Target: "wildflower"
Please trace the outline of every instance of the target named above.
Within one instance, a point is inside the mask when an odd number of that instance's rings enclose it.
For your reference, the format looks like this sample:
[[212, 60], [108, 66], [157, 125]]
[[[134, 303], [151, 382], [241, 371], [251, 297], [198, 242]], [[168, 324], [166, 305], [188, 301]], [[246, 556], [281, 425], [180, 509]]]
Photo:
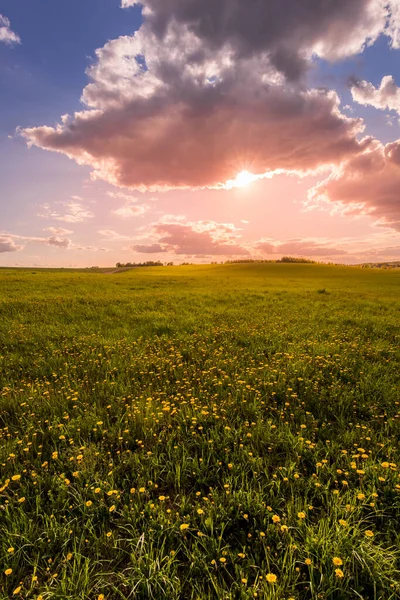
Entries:
[[6, 576], [11, 575], [13, 571], [11, 568], [7, 568], [9, 569], [6, 569], [4, 573], [5, 573]]
[[197, 509], [197, 513], [200, 515], [203, 515], [204, 514], [204, 510], [202, 509]]
[[89, 500], [85, 503], [87, 507], [89, 507], [93, 504], [92, 501]]
[[144, 487], [140, 487], [142, 488], [139, 488], [139, 493], [144, 493], [145, 492], [145, 488]]
[[180, 530], [183, 531], [187, 530], [189, 528], [189, 524], [184, 523], [180, 525]]
[[347, 526], [347, 521], [343, 519], [339, 519], [339, 524], [345, 527]]
[[104, 594], [99, 594], [99, 595], [97, 599], [98, 600], [105, 600], [105, 598]]
[[266, 576], [266, 580], [270, 583], [275, 583], [277, 580], [277, 576], [275, 574], [269, 573]]
[[58, 452], [56, 451], [55, 450], [52, 454], [52, 459], [57, 459], [58, 457]]
[[374, 533], [370, 530], [366, 530], [365, 532], [365, 536], [370, 538], [374, 537]]
[[390, 464], [389, 462], [382, 462], [381, 465], [384, 468], [389, 468]]
[[18, 499], [18, 503], [24, 503], [26, 499], [25, 497], [22, 497]]
[[281, 525], [280, 529], [282, 530], [280, 531], [286, 532], [284, 531], [288, 531], [288, 526], [286, 525]]
[[306, 558], [308, 559], [305, 559], [305, 563], [308, 567], [309, 566], [313, 563], [312, 562], [310, 558]]
[[21, 477], [21, 475], [19, 474], [15, 474], [17, 475], [13, 475], [11, 478], [12, 481], [19, 481]]
[[222, 557], [218, 560], [222, 563], [225, 563], [226, 562], [226, 558], [224, 557]]
[[336, 569], [335, 570], [335, 576], [338, 578], [343, 578], [344, 576], [344, 574], [342, 570], [338, 568]]
[[98, 487], [97, 488], [96, 487], [94, 491], [96, 494], [100, 493], [101, 489]]
[[363, 493], [359, 493], [357, 496], [358, 501], [359, 500], [363, 500], [365, 499], [365, 495]]
[[71, 560], [73, 555], [72, 553], [68, 553], [66, 557], [67, 562], [68, 561]]
[[162, 495], [160, 496], [159, 497], [159, 501], [161, 501], [161, 502], [165, 501], [166, 497]]
[[108, 537], [108, 538], [112, 536], [112, 532], [108, 531], [110, 532], [107, 532], [106, 536]]
[[339, 557], [333, 557], [332, 561], [335, 566], [339, 566], [343, 565], [343, 560]]
[[22, 588], [20, 587], [22, 586], [18, 586], [13, 592], [13, 595], [15, 595], [19, 594]]
[[247, 580], [248, 581], [246, 578], [242, 578], [241, 581], [243, 584], [247, 584]]
[[297, 515], [299, 519], [305, 519], [306, 517], [306, 516], [305, 512], [299, 512]]
[[14, 549], [15, 551], [14, 547], [9, 547], [11, 548], [8, 548], [7, 552], [11, 554], [14, 553]]
[[116, 507], [117, 506], [113, 505], [109, 508], [109, 512], [111, 513], [115, 511]]
[[279, 523], [281, 519], [280, 518], [278, 515], [273, 515], [272, 518], [273, 523]]
[[130, 493], [133, 494], [134, 494], [136, 490], [133, 486], [130, 490]]

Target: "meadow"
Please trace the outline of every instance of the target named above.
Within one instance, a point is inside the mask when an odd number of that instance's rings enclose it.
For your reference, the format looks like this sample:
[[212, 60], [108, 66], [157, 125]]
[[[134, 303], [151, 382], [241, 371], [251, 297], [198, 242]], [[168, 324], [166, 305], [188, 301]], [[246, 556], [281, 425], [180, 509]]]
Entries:
[[400, 364], [400, 272], [305, 264], [235, 264], [134, 269], [110, 275], [100, 271], [35, 270], [0, 269], [0, 598], [47, 600], [244, 600], [256, 598], [270, 600], [392, 600], [400, 598]]

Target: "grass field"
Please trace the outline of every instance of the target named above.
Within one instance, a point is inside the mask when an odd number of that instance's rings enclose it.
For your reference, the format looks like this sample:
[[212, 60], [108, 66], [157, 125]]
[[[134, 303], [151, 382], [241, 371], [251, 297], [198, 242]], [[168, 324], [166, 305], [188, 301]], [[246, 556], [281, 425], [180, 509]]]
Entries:
[[400, 413], [399, 316], [400, 272], [316, 265], [254, 264], [137, 269], [114, 274], [76, 271], [0, 270], [0, 598], [95, 600], [334, 599], [394, 600], [400, 598]]

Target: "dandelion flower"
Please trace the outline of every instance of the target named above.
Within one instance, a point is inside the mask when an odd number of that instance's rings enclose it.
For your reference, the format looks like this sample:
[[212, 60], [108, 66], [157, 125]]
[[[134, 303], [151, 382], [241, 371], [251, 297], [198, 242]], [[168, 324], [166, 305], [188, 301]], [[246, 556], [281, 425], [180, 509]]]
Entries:
[[13, 592], [13, 595], [15, 595], [19, 594], [22, 588], [20, 587], [22, 586], [18, 586]]
[[15, 474], [17, 475], [13, 475], [11, 478], [12, 481], [19, 481], [21, 477], [21, 475], [19, 474]]
[[187, 530], [189, 528], [189, 524], [185, 523], [184, 523], [180, 525], [180, 530], [183, 531]]
[[310, 558], [306, 558], [308, 559], [305, 559], [305, 564], [309, 566], [313, 563], [312, 562]]
[[335, 570], [335, 576], [338, 578], [343, 578], [344, 576], [344, 574], [342, 570], [338, 568], [336, 569]]
[[306, 517], [306, 513], [304, 512], [299, 512], [297, 515], [299, 519], [305, 519]]
[[269, 573], [266, 576], [266, 578], [267, 582], [271, 583], [275, 583], [277, 580], [277, 576], [275, 574]]
[[115, 511], [116, 507], [117, 506], [113, 505], [109, 508], [109, 512], [111, 513]]
[[343, 565], [343, 560], [339, 557], [333, 557], [332, 561], [335, 566], [339, 566]]
[[85, 504], [88, 508], [89, 507], [93, 504], [92, 501], [88, 500]]
[[365, 536], [370, 538], [374, 537], [374, 533], [370, 530], [366, 530], [365, 532]]
[[6, 569], [4, 573], [5, 573], [6, 576], [11, 575], [13, 571], [11, 568], [7, 568], [9, 569]]
[[226, 562], [226, 558], [224, 557], [222, 557], [218, 560], [222, 563], [225, 563]]
[[280, 518], [278, 515], [273, 515], [272, 518], [273, 523], [279, 523], [281, 519]]

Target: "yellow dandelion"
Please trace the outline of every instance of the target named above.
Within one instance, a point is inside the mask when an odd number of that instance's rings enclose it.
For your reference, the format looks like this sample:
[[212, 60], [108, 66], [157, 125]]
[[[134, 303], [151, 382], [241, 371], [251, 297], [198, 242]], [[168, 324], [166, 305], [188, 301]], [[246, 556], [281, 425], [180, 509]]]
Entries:
[[6, 576], [8, 576], [12, 574], [13, 570], [10, 568], [9, 568], [4, 571], [4, 572]]
[[91, 500], [89, 500], [84, 504], [88, 507], [92, 506], [92, 504], [93, 504]]
[[269, 573], [266, 575], [266, 579], [268, 583], [275, 583], [277, 580], [277, 576], [275, 574]]
[[370, 538], [374, 537], [374, 533], [370, 530], [366, 530], [365, 532], [365, 536]]
[[226, 562], [226, 558], [224, 557], [222, 557], [218, 560], [222, 563], [225, 563]]
[[21, 475], [19, 474], [15, 474], [17, 475], [13, 475], [11, 478], [12, 481], [19, 481], [21, 477]]
[[11, 547], [7, 549], [7, 552], [11, 554], [14, 553], [14, 549], [15, 551], [14, 547]]
[[98, 600], [105, 600], [105, 598], [104, 594], [99, 594], [99, 595], [97, 599]]
[[183, 531], [187, 530], [189, 528], [189, 524], [185, 523], [184, 523], [180, 525], [180, 530]]
[[335, 576], [338, 578], [343, 578], [344, 576], [344, 574], [342, 570], [338, 568], [336, 569], [335, 570]]
[[197, 513], [200, 515], [203, 515], [204, 514], [204, 510], [202, 509], [197, 509]]
[[139, 492], [142, 493], [146, 492], [145, 491], [145, 489], [146, 488], [143, 487], [139, 488]]
[[66, 557], [67, 562], [68, 561], [72, 559], [73, 555], [72, 553], [68, 553]]
[[382, 462], [381, 465], [383, 468], [388, 468], [390, 467], [390, 463], [388, 462]]
[[313, 563], [312, 562], [310, 558], [306, 558], [308, 559], [305, 559], [305, 564], [309, 566]]
[[166, 497], [164, 495], [160, 495], [162, 496], [159, 496], [159, 501], [161, 501], [161, 502], [165, 501]]
[[109, 512], [111, 513], [115, 511], [116, 507], [117, 506], [113, 505], [109, 508]]
[[339, 566], [343, 565], [343, 560], [339, 557], [333, 557], [332, 561], [335, 566]]
[[15, 595], [19, 594], [22, 588], [23, 587], [19, 586], [13, 591], [13, 595]]
[[305, 519], [306, 517], [306, 513], [304, 512], [299, 512], [297, 515], [299, 519]]
[[359, 493], [357, 496], [358, 501], [359, 500], [363, 500], [365, 499], [365, 495], [363, 493]]
[[96, 487], [94, 491], [96, 494], [100, 493], [101, 489], [98, 487], [97, 488]]
[[278, 515], [273, 515], [272, 518], [273, 523], [279, 523], [281, 519], [280, 518]]
[[339, 524], [345, 527], [347, 526], [347, 521], [343, 519], [339, 519]]

